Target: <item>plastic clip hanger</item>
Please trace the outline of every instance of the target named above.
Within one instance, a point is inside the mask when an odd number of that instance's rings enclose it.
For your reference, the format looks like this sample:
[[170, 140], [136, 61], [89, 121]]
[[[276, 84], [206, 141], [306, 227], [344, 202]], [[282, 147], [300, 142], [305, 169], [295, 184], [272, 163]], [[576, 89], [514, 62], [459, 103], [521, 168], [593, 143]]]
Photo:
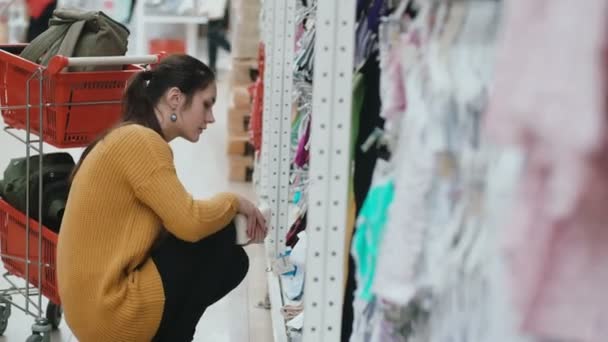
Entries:
[[377, 145], [382, 144], [386, 142], [384, 138], [384, 130], [378, 127], [375, 127], [371, 134], [369, 136], [361, 146], [361, 151], [366, 152], [368, 152], [371, 147], [375, 144]]

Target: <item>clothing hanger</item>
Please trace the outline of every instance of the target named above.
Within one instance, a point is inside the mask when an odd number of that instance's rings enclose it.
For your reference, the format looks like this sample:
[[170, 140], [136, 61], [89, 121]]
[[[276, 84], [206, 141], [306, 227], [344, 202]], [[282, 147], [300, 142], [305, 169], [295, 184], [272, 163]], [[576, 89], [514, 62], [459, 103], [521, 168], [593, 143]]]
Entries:
[[460, 35], [465, 24], [467, 11], [469, 5], [463, 1], [453, 1], [446, 4], [447, 8], [446, 17], [443, 25], [439, 30], [439, 52], [441, 56], [446, 56], [447, 52], [454, 43], [459, 35]]
[[414, 1], [412, 0], [406, 0], [400, 2], [398, 7], [389, 15], [380, 19], [381, 21], [379, 29], [379, 47], [384, 52], [383, 55], [388, 55], [393, 46], [398, 46], [402, 43], [399, 38], [401, 34], [407, 31], [408, 25], [411, 19], [408, 10], [412, 5]]
[[386, 0], [364, 0], [358, 2], [357, 12], [356, 33], [355, 69], [355, 71], [359, 71], [365, 64], [369, 57], [375, 53], [379, 48], [378, 32], [382, 18], [386, 9]]
[[316, 13], [317, 7], [316, 3], [317, 2], [313, 3], [309, 6], [304, 6], [296, 10], [296, 24], [298, 25], [302, 24], [304, 25], [307, 20], [313, 17]]

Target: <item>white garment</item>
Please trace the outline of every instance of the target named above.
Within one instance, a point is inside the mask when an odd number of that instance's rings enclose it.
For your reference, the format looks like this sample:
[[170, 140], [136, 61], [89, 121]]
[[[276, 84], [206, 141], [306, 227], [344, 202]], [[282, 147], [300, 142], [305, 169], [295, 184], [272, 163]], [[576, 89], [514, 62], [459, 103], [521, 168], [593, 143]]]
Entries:
[[426, 206], [423, 200], [431, 185], [432, 177], [432, 160], [428, 150], [424, 148], [419, 134], [426, 126], [425, 121], [428, 117], [426, 107], [420, 95], [414, 91], [419, 85], [415, 78], [411, 77], [408, 82], [407, 87], [413, 91], [408, 91], [408, 110], [401, 126], [402, 130], [399, 140], [399, 148], [395, 157], [402, 162], [397, 168], [395, 176], [395, 196], [389, 212], [389, 217], [378, 260], [376, 277], [374, 283], [374, 292], [379, 296], [398, 304], [407, 304], [414, 295], [416, 286], [414, 282], [416, 267], [420, 260], [424, 237], [427, 226]]
[[210, 20], [214, 20], [223, 18], [227, 7], [227, 0], [200, 0], [199, 7], [200, 13], [207, 15]]
[[[407, 110], [402, 122], [397, 154], [393, 157], [400, 161], [395, 178], [395, 198], [391, 208], [378, 263], [374, 289], [379, 298], [387, 299], [396, 304], [405, 305], [426, 289], [431, 290], [432, 300], [427, 332], [415, 332], [414, 341], [484, 341], [511, 342], [520, 341], [519, 337], [507, 335], [510, 327], [503, 312], [504, 288], [496, 286], [499, 258], [494, 228], [484, 221], [483, 203], [479, 198], [483, 193], [485, 176], [489, 155], [480, 139], [480, 118], [484, 104], [490, 76], [494, 37], [500, 5], [493, 2], [458, 2], [469, 7], [457, 11], [441, 7], [433, 17], [436, 27], [432, 35], [422, 29], [422, 37], [433, 37], [428, 40], [421, 39], [420, 58], [406, 76]], [[460, 18], [450, 18], [445, 27], [457, 27], [458, 37], [442, 41], [439, 32], [445, 32], [440, 26], [446, 19], [443, 15], [454, 15], [459, 12]], [[429, 18], [422, 16], [421, 22]]]

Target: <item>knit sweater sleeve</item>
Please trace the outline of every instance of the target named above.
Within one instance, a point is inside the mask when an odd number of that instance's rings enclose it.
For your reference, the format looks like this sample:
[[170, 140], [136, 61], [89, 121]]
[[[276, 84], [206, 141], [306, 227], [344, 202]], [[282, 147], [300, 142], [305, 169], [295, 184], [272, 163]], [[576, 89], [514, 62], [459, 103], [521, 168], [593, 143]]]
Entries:
[[135, 189], [137, 197], [154, 211], [161, 219], [165, 227], [174, 235], [180, 239], [187, 241], [195, 242], [220, 230], [229, 224], [236, 214], [237, 208], [237, 201], [234, 195], [227, 193], [221, 193], [207, 200], [195, 200], [184, 188], [178, 179], [174, 168], [162, 168], [156, 170], [146, 181]]
[[121, 146], [128, 158], [121, 162], [126, 178], [134, 190], [137, 198], [155, 212], [161, 219], [166, 229], [178, 238], [187, 241], [194, 242], [213, 234], [227, 226], [237, 213], [238, 199], [234, 194], [226, 193], [220, 193], [207, 200], [197, 200], [186, 190], [178, 178], [173, 162], [173, 155], [170, 147], [156, 132], [143, 128], [132, 128], [132, 134], [126, 133], [121, 138]]

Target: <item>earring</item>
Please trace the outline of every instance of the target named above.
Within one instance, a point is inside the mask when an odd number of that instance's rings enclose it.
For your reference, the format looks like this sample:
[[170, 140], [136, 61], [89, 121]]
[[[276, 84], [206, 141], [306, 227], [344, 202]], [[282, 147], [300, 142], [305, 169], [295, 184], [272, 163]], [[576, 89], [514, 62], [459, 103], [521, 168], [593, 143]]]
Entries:
[[176, 122], [177, 120], [177, 115], [174, 113], [172, 113], [170, 117], [170, 119], [172, 122]]

